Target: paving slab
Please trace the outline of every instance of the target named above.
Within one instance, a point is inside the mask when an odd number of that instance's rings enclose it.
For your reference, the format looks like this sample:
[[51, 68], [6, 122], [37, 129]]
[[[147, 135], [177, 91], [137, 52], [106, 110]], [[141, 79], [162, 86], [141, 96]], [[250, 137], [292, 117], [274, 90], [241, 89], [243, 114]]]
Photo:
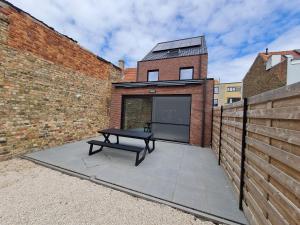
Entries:
[[[88, 155], [89, 146], [86, 142], [90, 139], [80, 141], [32, 153], [26, 155], [26, 157], [32, 159], [91, 177], [106, 182], [126, 188], [182, 206], [210, 214], [240, 224], [247, 224], [244, 214], [238, 208], [238, 203], [233, 193], [231, 184], [222, 168], [217, 165], [217, 160], [212, 150], [208, 148], [202, 148], [185, 144], [157, 141], [155, 150], [151, 154], [147, 154], [145, 160], [137, 167], [134, 166], [135, 160], [135, 153], [107, 148], [102, 151], [91, 156]], [[143, 146], [143, 141], [126, 138], [120, 138], [120, 143]], [[103, 140], [102, 136], [91, 139]]]

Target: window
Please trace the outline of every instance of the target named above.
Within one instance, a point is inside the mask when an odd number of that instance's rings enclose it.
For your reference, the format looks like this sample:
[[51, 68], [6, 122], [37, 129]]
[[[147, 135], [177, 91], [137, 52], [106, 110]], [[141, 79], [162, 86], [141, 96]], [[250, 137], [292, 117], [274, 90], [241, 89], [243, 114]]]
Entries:
[[219, 87], [214, 87], [214, 94], [219, 94]]
[[213, 99], [213, 106], [218, 106], [218, 99]]
[[233, 103], [241, 100], [241, 98], [228, 98], [227, 101], [227, 103]]
[[227, 87], [227, 91], [230, 92], [240, 92], [241, 88], [239, 87]]
[[191, 79], [193, 79], [193, 67], [189, 68], [180, 68], [180, 80]]
[[153, 71], [148, 71], [148, 81], [158, 81], [159, 73], [159, 71], [157, 70], [151, 70]]

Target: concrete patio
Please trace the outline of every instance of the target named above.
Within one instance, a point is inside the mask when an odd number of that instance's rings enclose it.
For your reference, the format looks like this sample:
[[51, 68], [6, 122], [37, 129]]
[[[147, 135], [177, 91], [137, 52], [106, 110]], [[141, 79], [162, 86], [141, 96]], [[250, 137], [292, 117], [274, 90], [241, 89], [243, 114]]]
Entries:
[[[104, 148], [103, 151], [88, 157], [88, 151], [89, 145], [85, 142], [89, 140], [83, 140], [77, 142], [71, 143], [26, 155], [25, 158], [30, 159], [61, 170], [67, 173], [77, 174], [88, 179], [91, 178], [95, 181], [99, 181], [118, 189], [125, 190], [138, 196], [165, 203], [200, 216], [208, 217], [216, 221], [224, 222], [230, 224], [247, 224], [246, 220], [242, 212], [238, 208], [238, 203], [233, 194], [232, 188], [222, 168], [217, 165], [217, 160], [211, 149], [182, 144], [166, 142], [157, 142], [155, 151], [147, 155], [145, 160], [137, 167], [134, 166], [135, 158], [135, 154], [130, 152]], [[131, 139], [120, 138], [120, 142], [129, 144], [142, 145], [143, 142]], [[93, 138], [101, 141], [102, 137]]]

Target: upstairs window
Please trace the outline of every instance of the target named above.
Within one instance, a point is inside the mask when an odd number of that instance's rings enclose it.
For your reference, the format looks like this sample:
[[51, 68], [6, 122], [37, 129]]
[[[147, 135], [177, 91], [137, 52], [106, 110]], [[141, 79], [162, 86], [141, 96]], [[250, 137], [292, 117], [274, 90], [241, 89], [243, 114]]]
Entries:
[[241, 90], [241, 88], [239, 87], [227, 87], [227, 91], [230, 92], [240, 92]]
[[214, 94], [219, 94], [219, 87], [214, 87]]
[[148, 71], [148, 81], [158, 81], [159, 74], [159, 70], [150, 70], [152, 71]]
[[191, 68], [180, 68], [180, 80], [193, 79], [193, 67], [189, 67]]
[[218, 106], [218, 99], [213, 99], [213, 105], [214, 107]]

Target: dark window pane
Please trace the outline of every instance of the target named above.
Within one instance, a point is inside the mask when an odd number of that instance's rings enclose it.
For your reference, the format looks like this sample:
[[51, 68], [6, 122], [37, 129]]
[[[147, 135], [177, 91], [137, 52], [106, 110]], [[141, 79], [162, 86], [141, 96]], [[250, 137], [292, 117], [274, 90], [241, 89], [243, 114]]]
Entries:
[[152, 105], [152, 99], [150, 98], [144, 97], [127, 97], [129, 98], [125, 98], [124, 102], [123, 115], [123, 129], [129, 129], [134, 130], [143, 131], [147, 123], [151, 121]]
[[240, 101], [241, 98], [228, 98], [227, 101], [227, 103], [233, 103], [239, 101]]
[[183, 69], [180, 69], [180, 80], [189, 79], [193, 79], [193, 68], [187, 68]]
[[189, 126], [176, 125], [168, 124], [162, 124], [152, 123], [152, 131], [154, 135], [155, 138], [170, 140], [172, 140], [182, 142], [188, 142], [189, 140]]
[[191, 99], [189, 96], [165, 97], [162, 96], [158, 97], [154, 97], [153, 102], [153, 110], [152, 121], [154, 122], [165, 123], [180, 124], [189, 125], [190, 121], [190, 115]]
[[218, 99], [214, 99], [213, 101], [213, 105], [216, 106], [218, 106]]

